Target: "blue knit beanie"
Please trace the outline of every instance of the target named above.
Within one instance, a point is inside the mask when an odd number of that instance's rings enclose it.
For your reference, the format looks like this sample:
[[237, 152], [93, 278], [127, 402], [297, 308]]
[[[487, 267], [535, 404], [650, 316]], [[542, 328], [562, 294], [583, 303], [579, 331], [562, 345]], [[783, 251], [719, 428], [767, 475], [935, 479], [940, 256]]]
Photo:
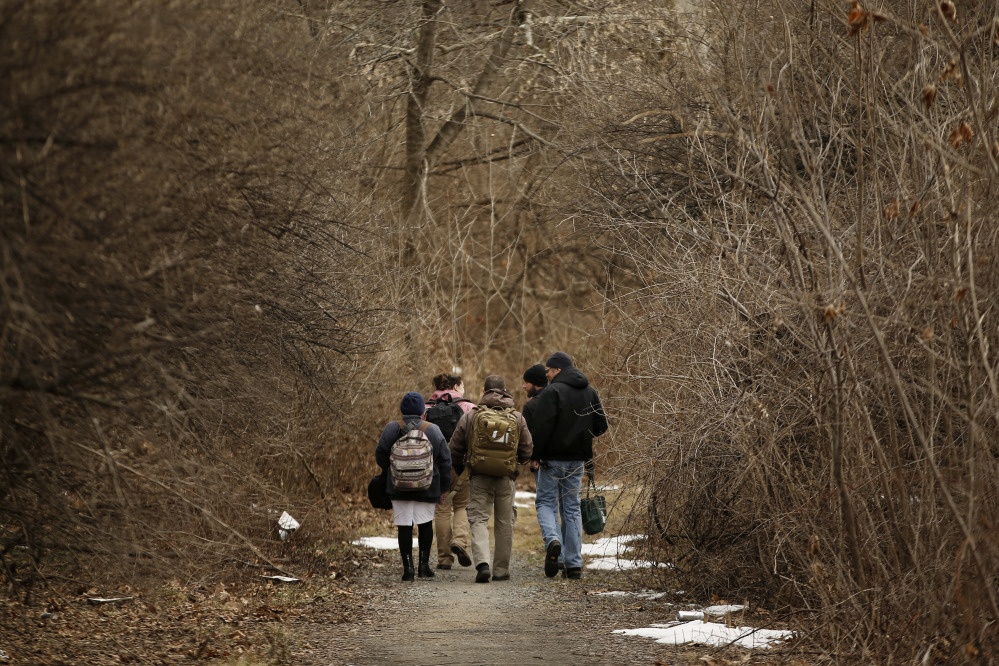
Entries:
[[549, 357], [545, 364], [547, 368], [562, 369], [568, 368], [573, 366], [572, 358], [566, 352], [557, 351]]
[[425, 403], [421, 394], [417, 392], [407, 392], [404, 396], [401, 402], [400, 408], [402, 415], [422, 415], [425, 410]]

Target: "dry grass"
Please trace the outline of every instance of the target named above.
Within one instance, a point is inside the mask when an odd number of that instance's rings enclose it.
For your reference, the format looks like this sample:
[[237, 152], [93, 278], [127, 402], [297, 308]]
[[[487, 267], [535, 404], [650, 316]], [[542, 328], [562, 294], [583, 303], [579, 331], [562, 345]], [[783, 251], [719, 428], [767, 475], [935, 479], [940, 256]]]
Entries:
[[878, 15], [854, 14], [855, 35], [840, 2], [755, 9], [718, 2], [690, 27], [686, 63], [651, 84], [629, 79], [635, 90], [615, 122], [605, 120], [603, 160], [587, 174], [600, 198], [589, 215], [597, 233], [618, 237], [638, 287], [616, 303], [624, 321], [612, 369], [635, 390], [616, 404], [623, 427], [615, 434], [621, 470], [646, 484], [644, 512], [662, 558], [675, 563], [691, 590], [725, 595], [753, 591], [777, 602], [813, 611], [800, 626], [806, 637], [841, 661], [984, 660], [997, 649], [995, 576], [997, 571], [995, 442], [999, 402], [994, 365], [997, 238], [992, 223], [999, 169], [992, 146], [999, 129], [989, 96], [996, 76], [995, 9], [980, 3], [964, 8], [960, 22], [912, 13], [907, 3], [887, 3]]

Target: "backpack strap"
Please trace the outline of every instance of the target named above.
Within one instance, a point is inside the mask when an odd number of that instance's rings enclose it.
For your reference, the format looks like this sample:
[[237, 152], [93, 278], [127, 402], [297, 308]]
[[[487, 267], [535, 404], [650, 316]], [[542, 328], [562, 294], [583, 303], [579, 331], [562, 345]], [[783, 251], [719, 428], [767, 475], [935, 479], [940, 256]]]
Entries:
[[[403, 435], [415, 428], [407, 428], [407, 422], [401, 420], [396, 421], [400, 428], [400, 435]], [[422, 421], [418, 428], [421, 433], [425, 434], [428, 429], [432, 424], [426, 421]]]

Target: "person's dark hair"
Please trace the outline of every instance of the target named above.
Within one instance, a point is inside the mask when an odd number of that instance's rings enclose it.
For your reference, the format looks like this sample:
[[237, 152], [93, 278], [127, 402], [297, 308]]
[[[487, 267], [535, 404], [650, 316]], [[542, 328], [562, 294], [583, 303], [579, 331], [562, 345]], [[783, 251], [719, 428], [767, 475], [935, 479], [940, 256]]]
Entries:
[[505, 382], [502, 376], [498, 375], [490, 375], [486, 377], [484, 384], [484, 390], [497, 389], [505, 389]]
[[462, 383], [462, 378], [445, 372], [437, 375], [433, 378], [433, 382], [435, 390], [452, 390]]

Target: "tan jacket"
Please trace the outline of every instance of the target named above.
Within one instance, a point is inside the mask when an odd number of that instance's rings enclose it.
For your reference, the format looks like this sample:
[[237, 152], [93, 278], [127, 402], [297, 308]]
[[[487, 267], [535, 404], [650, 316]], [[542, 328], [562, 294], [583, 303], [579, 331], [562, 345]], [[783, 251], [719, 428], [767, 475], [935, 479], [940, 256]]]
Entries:
[[[454, 466], [460, 469], [464, 466], [464, 461], [469, 445], [469, 439], [472, 433], [472, 421], [475, 414], [475, 410], [467, 412], [463, 415], [456, 426], [449, 445]], [[524, 465], [530, 461], [533, 450], [533, 440], [523, 415], [518, 411], [514, 411], [519, 427], [519, 442], [517, 452], [517, 462]], [[479, 404], [494, 408], [511, 408], [515, 405], [513, 395], [502, 389], [490, 389], [483, 394]], [[517, 478], [516, 470], [510, 478]]]

